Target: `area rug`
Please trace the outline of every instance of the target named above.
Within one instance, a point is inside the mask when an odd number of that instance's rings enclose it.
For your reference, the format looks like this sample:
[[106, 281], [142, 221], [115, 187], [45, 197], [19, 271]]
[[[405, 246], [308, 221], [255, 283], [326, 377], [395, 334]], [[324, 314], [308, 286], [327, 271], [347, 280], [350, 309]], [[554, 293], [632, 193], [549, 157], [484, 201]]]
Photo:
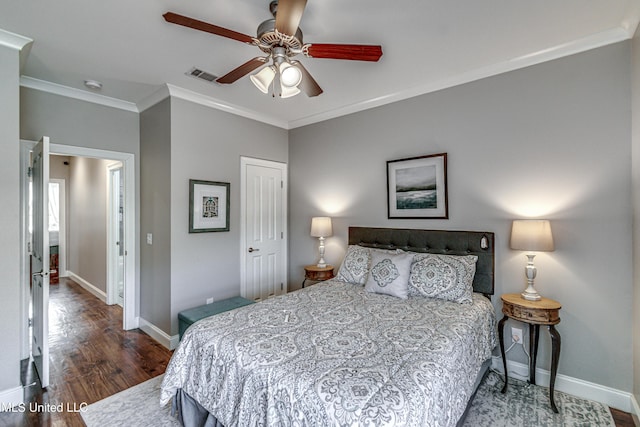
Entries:
[[532, 427], [536, 426], [555, 427], [571, 427], [575, 426], [584, 427], [616, 427], [607, 405], [573, 396], [556, 390], [555, 395], [555, 402], [559, 412], [557, 415], [551, 410], [548, 388], [534, 385], [510, 377], [507, 392], [502, 395], [503, 380], [501, 375], [492, 371], [488, 374], [479, 388], [464, 424], [465, 427], [487, 426], [494, 427]]
[[[503, 383], [499, 374], [490, 372], [481, 385], [469, 411], [464, 427], [532, 427], [536, 426], [555, 427], [594, 427], [616, 426], [607, 406], [556, 391], [555, 401], [560, 413], [554, 415], [549, 406], [548, 388], [530, 385], [525, 382], [510, 378], [507, 394], [500, 393]], [[159, 376], [88, 406], [81, 416], [88, 427], [100, 426], [171, 427], [180, 425], [170, 415], [169, 405], [159, 408], [159, 391], [163, 376]]]

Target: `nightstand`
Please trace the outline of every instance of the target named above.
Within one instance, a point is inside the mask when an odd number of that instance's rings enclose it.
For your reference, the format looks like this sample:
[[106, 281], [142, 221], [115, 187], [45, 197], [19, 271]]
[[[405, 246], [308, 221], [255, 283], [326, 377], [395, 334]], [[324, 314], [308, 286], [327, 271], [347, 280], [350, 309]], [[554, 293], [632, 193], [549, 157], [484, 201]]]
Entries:
[[503, 294], [501, 298], [503, 305], [502, 311], [504, 315], [498, 325], [499, 338], [505, 374], [504, 386], [501, 393], [506, 393], [508, 377], [504, 343], [504, 328], [505, 322], [509, 318], [526, 323], [530, 325], [529, 338], [530, 355], [529, 372], [529, 383], [536, 385], [535, 374], [540, 324], [547, 326], [551, 337], [552, 355], [549, 392], [551, 407], [554, 412], [559, 413], [554, 400], [554, 388], [560, 352], [561, 342], [560, 336], [554, 326], [560, 322], [559, 313], [562, 305], [558, 302], [544, 297], [537, 301], [526, 300], [519, 294]]
[[319, 267], [316, 265], [308, 265], [304, 267], [305, 273], [305, 277], [302, 283], [302, 288], [306, 287], [305, 286], [305, 281], [309, 280], [317, 282], [332, 279], [334, 276], [334, 267], [331, 265], [326, 265], [326, 267]]

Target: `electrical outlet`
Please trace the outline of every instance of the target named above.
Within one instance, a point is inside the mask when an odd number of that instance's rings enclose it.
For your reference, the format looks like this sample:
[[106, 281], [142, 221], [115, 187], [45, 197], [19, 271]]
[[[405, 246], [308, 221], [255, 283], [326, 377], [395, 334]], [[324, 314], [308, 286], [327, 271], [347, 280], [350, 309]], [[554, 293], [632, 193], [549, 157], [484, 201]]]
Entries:
[[214, 302], [214, 298], [212, 296], [211, 298], [207, 298], [206, 300], [206, 304], [210, 304]]
[[512, 342], [520, 344], [524, 343], [523, 342], [523, 330], [519, 328], [511, 328]]

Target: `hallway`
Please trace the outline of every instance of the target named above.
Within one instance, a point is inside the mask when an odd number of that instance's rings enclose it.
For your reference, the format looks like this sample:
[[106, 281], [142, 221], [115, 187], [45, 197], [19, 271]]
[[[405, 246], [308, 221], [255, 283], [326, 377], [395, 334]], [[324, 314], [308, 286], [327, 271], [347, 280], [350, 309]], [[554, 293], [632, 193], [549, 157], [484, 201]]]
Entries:
[[[68, 278], [60, 278], [60, 284], [50, 286], [50, 385], [45, 392], [40, 388], [37, 376], [31, 364], [23, 362], [23, 384], [36, 384], [25, 389], [25, 403], [24, 412], [0, 412], [0, 426], [84, 426], [79, 413], [72, 411], [79, 410], [81, 405], [92, 403], [163, 373], [171, 356], [171, 352], [138, 329], [127, 331], [122, 331], [122, 309], [119, 305], [108, 306]], [[62, 404], [62, 412], [46, 412], [46, 406], [53, 407]]]

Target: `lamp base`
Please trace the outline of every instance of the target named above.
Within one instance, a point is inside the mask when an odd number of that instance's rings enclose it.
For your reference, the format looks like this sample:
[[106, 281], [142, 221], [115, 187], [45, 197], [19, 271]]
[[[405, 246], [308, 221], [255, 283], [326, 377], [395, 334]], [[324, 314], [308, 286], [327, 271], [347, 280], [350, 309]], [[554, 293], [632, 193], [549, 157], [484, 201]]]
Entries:
[[539, 294], [535, 293], [536, 294], [531, 294], [526, 292], [522, 292], [521, 295], [523, 299], [531, 301], [537, 301], [541, 300], [541, 296]]

